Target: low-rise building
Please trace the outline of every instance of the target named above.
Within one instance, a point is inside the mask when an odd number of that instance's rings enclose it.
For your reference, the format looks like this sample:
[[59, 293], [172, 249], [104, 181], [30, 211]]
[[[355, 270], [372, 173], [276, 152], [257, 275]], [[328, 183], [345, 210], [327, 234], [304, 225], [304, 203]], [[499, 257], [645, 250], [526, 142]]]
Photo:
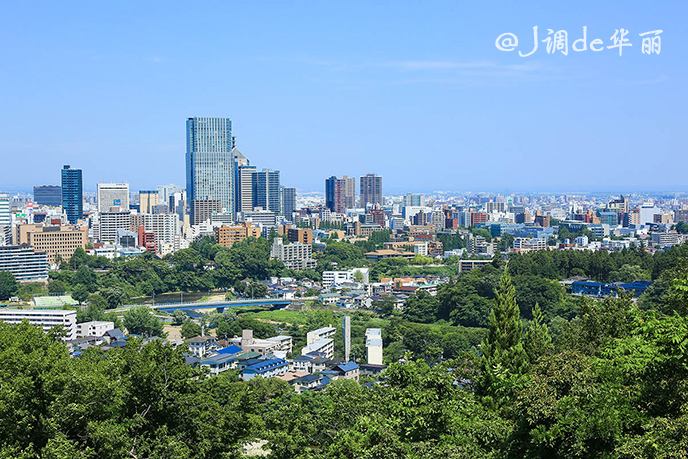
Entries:
[[234, 243], [242, 241], [250, 237], [255, 237], [257, 238], [261, 236], [261, 229], [257, 226], [255, 226], [250, 223], [244, 223], [239, 225], [229, 226], [222, 225], [221, 227], [215, 228], [215, 238], [217, 243], [225, 247], [231, 247]]
[[242, 378], [245, 382], [258, 376], [265, 378], [274, 377], [286, 373], [288, 370], [288, 362], [284, 359], [270, 359], [268, 360], [264, 360], [245, 367], [242, 372]]
[[200, 336], [189, 339], [189, 351], [194, 355], [198, 357], [204, 357], [209, 353], [216, 348], [216, 342], [215, 338], [208, 336]]
[[60, 326], [64, 329], [65, 333], [63, 340], [68, 341], [76, 338], [76, 311], [72, 310], [18, 309], [8, 309], [2, 308], [0, 311], [0, 320], [10, 324], [19, 324], [26, 320], [33, 325], [39, 326], [45, 331], [52, 329], [53, 327]]
[[107, 331], [114, 329], [114, 322], [106, 321], [92, 321], [88, 322], [77, 323], [76, 330], [77, 337], [90, 337], [88, 336], [100, 337], [104, 336]]
[[302, 349], [302, 356], [310, 353], [315, 352], [323, 354], [326, 358], [331, 359], [334, 357], [334, 340], [330, 338], [320, 339], [309, 344]]

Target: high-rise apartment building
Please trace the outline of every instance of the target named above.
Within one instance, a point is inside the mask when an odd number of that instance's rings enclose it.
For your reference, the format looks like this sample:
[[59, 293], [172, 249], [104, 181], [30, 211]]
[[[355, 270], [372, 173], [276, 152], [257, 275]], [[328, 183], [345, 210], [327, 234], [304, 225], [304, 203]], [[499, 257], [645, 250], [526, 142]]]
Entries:
[[119, 229], [130, 230], [131, 224], [131, 216], [130, 212], [101, 212], [99, 216], [99, 242], [115, 242], [117, 239]]
[[274, 212], [278, 214], [282, 211], [280, 199], [280, 172], [269, 169], [264, 169], [253, 174], [253, 199], [254, 207], [261, 207], [262, 209]]
[[223, 209], [229, 213], [234, 213], [235, 209], [234, 199], [235, 165], [233, 151], [234, 143], [231, 120], [227, 118], [203, 118], [193, 117], [186, 120], [187, 149], [186, 154], [187, 194], [189, 202], [210, 200], [220, 202]]
[[160, 203], [160, 196], [157, 190], [141, 190], [139, 193], [139, 208], [140, 212], [145, 213], [153, 213], [153, 207]]
[[226, 247], [231, 247], [234, 243], [242, 241], [250, 237], [254, 237], [256, 238], [261, 236], [261, 231], [258, 226], [254, 226], [249, 223], [245, 223], [234, 226], [227, 226], [223, 225], [214, 230], [216, 242], [220, 245]]
[[82, 169], [72, 169], [69, 165], [64, 165], [61, 174], [62, 200], [62, 207], [63, 211], [67, 216], [69, 223], [74, 224], [83, 217], [83, 192]]
[[[250, 162], [246, 156], [235, 146], [234, 146], [232, 150], [234, 165], [234, 207], [235, 213], [242, 212], [242, 192], [241, 169], [244, 168], [249, 167]], [[249, 182], [249, 188], [252, 188], [252, 182]], [[250, 204], [252, 207], [252, 199]]]
[[5, 227], [10, 227], [12, 222], [11, 217], [11, 211], [10, 198], [9, 194], [5, 193], [0, 193], [0, 228]]
[[13, 233], [12, 229], [9, 202], [9, 196], [6, 194], [0, 194], [0, 246], [11, 245]]
[[374, 174], [368, 174], [365, 176], [360, 177], [360, 201], [361, 207], [365, 208], [369, 204], [377, 204], [382, 205], [384, 204], [382, 194], [382, 177]]
[[212, 213], [218, 213], [222, 211], [222, 203], [218, 200], [193, 200], [192, 204], [191, 221], [193, 225], [199, 224], [211, 218]]
[[337, 178], [336, 176], [331, 176], [325, 180], [325, 203], [327, 208], [334, 212], [343, 213], [346, 211], [346, 180]]
[[327, 178], [325, 183], [326, 195], [326, 206], [334, 212], [343, 213], [348, 209], [355, 208], [355, 178], [344, 175], [341, 179], [334, 176]]
[[296, 209], [296, 188], [290, 187], [281, 187], [281, 201], [282, 209], [281, 213], [287, 220], [291, 221], [293, 217], [293, 214]]
[[57, 207], [62, 205], [62, 189], [60, 186], [48, 185], [41, 186], [34, 186], [33, 191], [34, 198], [34, 202], [40, 205], [50, 206]]
[[158, 245], [165, 243], [171, 244], [175, 242], [175, 237], [180, 236], [180, 224], [178, 215], [171, 213], [162, 213], [160, 214], [135, 214], [131, 215], [130, 224], [130, 231], [138, 231], [139, 227], [143, 227], [145, 232], [152, 232], [155, 236], [155, 243]]
[[344, 191], [345, 197], [345, 209], [352, 209], [356, 207], [356, 195], [355, 178], [344, 175], [342, 179], [345, 183], [345, 187]]
[[97, 188], [97, 192], [98, 212], [109, 212], [112, 207], [119, 207], [121, 211], [129, 211], [129, 187], [128, 183], [98, 183]]

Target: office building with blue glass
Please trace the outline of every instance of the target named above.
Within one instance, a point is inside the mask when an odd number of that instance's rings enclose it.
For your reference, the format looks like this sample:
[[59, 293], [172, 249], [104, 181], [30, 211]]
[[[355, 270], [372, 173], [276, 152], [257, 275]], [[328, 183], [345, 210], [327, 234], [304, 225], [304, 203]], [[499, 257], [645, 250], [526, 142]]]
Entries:
[[63, 211], [67, 216], [69, 223], [74, 224], [83, 217], [83, 192], [82, 169], [72, 169], [69, 165], [64, 165], [61, 174], [62, 198], [62, 207]]
[[187, 119], [186, 124], [187, 143], [186, 158], [186, 186], [188, 201], [220, 201], [221, 206], [227, 213], [234, 213], [235, 209], [234, 199], [235, 163], [233, 151], [234, 143], [231, 120], [227, 118], [205, 118], [193, 117]]
[[280, 172], [269, 169], [264, 169], [253, 174], [253, 188], [254, 208], [257, 207], [280, 214], [282, 210], [280, 195]]

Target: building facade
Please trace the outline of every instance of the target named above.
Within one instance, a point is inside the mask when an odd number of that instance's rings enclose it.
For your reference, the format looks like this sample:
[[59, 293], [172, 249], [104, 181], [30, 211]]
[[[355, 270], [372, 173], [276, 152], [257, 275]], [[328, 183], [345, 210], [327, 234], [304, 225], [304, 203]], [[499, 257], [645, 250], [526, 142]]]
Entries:
[[66, 226], [60, 226], [34, 224], [30, 225], [20, 225], [18, 228], [18, 239], [20, 244], [26, 244], [31, 246], [37, 251], [42, 251], [47, 253], [47, 260], [49, 265], [54, 265], [57, 261], [58, 256], [64, 260], [69, 260], [77, 248], [84, 248], [88, 242], [88, 228], [70, 225]]
[[97, 192], [98, 212], [109, 212], [112, 207], [119, 207], [121, 211], [129, 211], [129, 187], [128, 183], [98, 183], [97, 188]]
[[282, 210], [280, 199], [280, 172], [269, 169], [264, 169], [253, 174], [253, 207], [257, 207], [280, 214]]
[[62, 210], [67, 216], [69, 223], [74, 224], [83, 217], [83, 192], [82, 169], [72, 169], [69, 165], [64, 165], [61, 174], [62, 202]]
[[193, 225], [197, 225], [206, 221], [211, 218], [212, 214], [222, 212], [222, 204], [220, 200], [193, 200], [192, 202], [191, 221]]
[[205, 118], [193, 117], [187, 119], [186, 124], [187, 143], [186, 160], [186, 167], [187, 181], [186, 190], [189, 201], [219, 201], [222, 208], [231, 213], [235, 211], [234, 198], [235, 163], [233, 153], [234, 141], [232, 135], [232, 124], [229, 118]]
[[369, 204], [378, 204], [382, 206], [384, 204], [382, 194], [382, 177], [374, 174], [368, 174], [365, 176], [360, 177], [360, 201], [361, 207], [365, 208]]
[[310, 244], [294, 243], [284, 245], [282, 238], [275, 238], [271, 250], [271, 259], [277, 259], [284, 263], [285, 267], [292, 270], [299, 271], [307, 269], [314, 269], [318, 262], [312, 258], [312, 247]]
[[46, 251], [35, 251], [30, 245], [19, 245], [15, 246], [0, 246], [0, 271], [10, 271], [18, 282], [32, 282], [47, 281], [48, 277], [48, 257]]
[[19, 309], [8, 309], [2, 308], [0, 311], [0, 320], [10, 324], [20, 324], [26, 319], [31, 325], [40, 326], [45, 332], [56, 326], [62, 326], [66, 333], [62, 340], [71, 340], [76, 338], [76, 311], [72, 310]]
[[284, 216], [287, 220], [292, 221], [294, 211], [296, 210], [296, 188], [290, 187], [281, 187], [281, 202], [282, 208], [281, 215]]
[[249, 237], [261, 237], [261, 231], [258, 226], [254, 226], [248, 223], [238, 225], [232, 226], [227, 226], [223, 225], [219, 228], [215, 228], [215, 239], [218, 244], [225, 247], [231, 247], [234, 243], [242, 241]]
[[53, 185], [43, 185], [41, 186], [34, 186], [33, 190], [34, 202], [40, 205], [55, 207], [62, 206], [62, 187]]

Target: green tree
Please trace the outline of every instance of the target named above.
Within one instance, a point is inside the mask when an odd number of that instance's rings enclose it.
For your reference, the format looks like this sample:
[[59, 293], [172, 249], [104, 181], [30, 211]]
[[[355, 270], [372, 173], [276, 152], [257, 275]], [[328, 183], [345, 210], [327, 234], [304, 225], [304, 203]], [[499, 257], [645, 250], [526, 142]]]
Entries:
[[182, 338], [186, 339], [198, 336], [200, 336], [202, 331], [201, 326], [192, 320], [188, 319], [182, 324], [181, 331]]
[[419, 290], [408, 298], [402, 314], [405, 319], [412, 322], [429, 323], [433, 322], [437, 319], [438, 303], [437, 297], [432, 296], [423, 290]]
[[552, 342], [547, 325], [544, 321], [543, 315], [537, 302], [533, 309], [533, 320], [529, 322], [525, 330], [524, 347], [526, 353], [531, 364], [535, 362], [542, 356], [552, 351]]
[[383, 315], [388, 316], [392, 315], [395, 309], [396, 300], [394, 296], [390, 295], [384, 295], [378, 300], [373, 303], [373, 307], [379, 310]]
[[14, 275], [9, 271], [0, 271], [0, 300], [4, 301], [17, 294], [19, 290], [19, 285]]
[[52, 293], [63, 293], [68, 291], [69, 290], [69, 286], [63, 281], [59, 280], [54, 280], [49, 283], [49, 292]]
[[82, 284], [77, 284], [73, 289], [72, 293], [71, 294], [72, 298], [79, 302], [79, 304], [81, 304], [86, 300], [87, 300], [89, 296], [89, 292], [87, 288]]
[[364, 276], [362, 272], [357, 270], [358, 271], [354, 271], [354, 273], [353, 277], [355, 282], [359, 283], [363, 283], [364, 281]]
[[521, 341], [522, 326], [520, 320], [520, 314], [515, 296], [515, 291], [509, 273], [505, 272], [501, 277], [499, 287], [495, 293], [494, 306], [490, 314], [488, 335], [482, 344], [481, 348], [483, 355], [481, 366], [483, 374], [481, 388], [484, 393], [489, 393], [500, 398], [510, 393], [513, 377], [517, 377], [526, 373], [528, 368], [528, 359]]
[[125, 311], [123, 315], [124, 319], [123, 324], [130, 334], [152, 337], [153, 336], [163, 336], [163, 323], [152, 315], [152, 311], [146, 306], [139, 306]]
[[97, 275], [93, 269], [84, 265], [79, 267], [74, 276], [74, 282], [85, 286], [89, 292], [94, 293], [98, 288], [98, 279]]
[[188, 316], [186, 312], [180, 309], [176, 309], [173, 313], [173, 325], [182, 325], [188, 318]]

